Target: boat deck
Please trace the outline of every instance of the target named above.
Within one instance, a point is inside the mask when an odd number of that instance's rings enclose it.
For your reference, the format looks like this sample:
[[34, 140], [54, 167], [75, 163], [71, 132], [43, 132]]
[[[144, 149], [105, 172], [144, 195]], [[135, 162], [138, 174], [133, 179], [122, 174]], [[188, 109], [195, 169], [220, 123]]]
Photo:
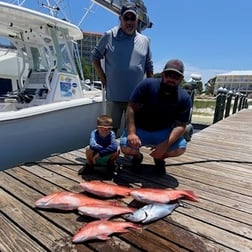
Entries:
[[[37, 251], [79, 251], [156, 251], [180, 251], [184, 252], [189, 251], [201, 252], [208, 251], [236, 251], [245, 252], [252, 251], [252, 130], [252, 109], [246, 109], [235, 114], [194, 134], [184, 155], [167, 160], [167, 175], [161, 178], [154, 176], [151, 172], [153, 161], [147, 154], [149, 149], [143, 149], [144, 154], [145, 175], [138, 175], [131, 172], [125, 165], [122, 169], [121, 173], [111, 182], [136, 187], [155, 187], [193, 190], [199, 197], [199, 202], [184, 201], [188, 207], [179, 207], [170, 215], [163, 219], [143, 226], [143, 232], [130, 230], [128, 233], [112, 235], [111, 239], [106, 241], [89, 241], [79, 244], [72, 244], [71, 239], [73, 235], [84, 223], [89, 222], [90, 218], [78, 215], [76, 211], [69, 212], [42, 210], [34, 208], [34, 202], [41, 197], [56, 191], [67, 190], [81, 192], [79, 184], [83, 179], [102, 179], [106, 181], [101, 171], [84, 178], [76, 174], [85, 161], [85, 149], [78, 150], [48, 158], [39, 163], [17, 167], [0, 172], [0, 252]], [[131, 197], [119, 199], [127, 204], [133, 201]]]

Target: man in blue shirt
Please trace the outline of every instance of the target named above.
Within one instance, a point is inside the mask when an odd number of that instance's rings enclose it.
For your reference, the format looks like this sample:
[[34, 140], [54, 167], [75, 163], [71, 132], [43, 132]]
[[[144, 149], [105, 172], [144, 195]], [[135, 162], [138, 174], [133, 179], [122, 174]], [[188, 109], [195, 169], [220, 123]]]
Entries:
[[184, 153], [186, 148], [186, 141], [183, 137], [186, 127], [186, 123], [188, 122], [192, 105], [191, 98], [187, 92], [179, 85], [183, 79], [184, 67], [183, 62], [177, 59], [174, 59], [167, 62], [162, 73], [161, 78], [152, 78], [146, 79], [140, 82], [132, 93], [126, 112], [126, 128], [120, 140], [121, 150], [124, 154], [133, 156], [133, 169], [139, 172], [139, 166], [142, 161], [143, 157], [139, 150], [141, 146], [145, 145], [153, 147], [150, 156], [154, 158], [156, 174], [161, 175], [166, 174], [164, 158], [179, 156]]
[[[145, 76], [152, 77], [153, 73], [153, 63], [151, 57], [150, 43], [148, 38], [144, 35], [136, 31], [138, 19], [137, 14], [137, 6], [133, 3], [127, 3], [122, 6], [120, 18], [120, 25], [113, 28], [104, 34], [95, 48], [93, 49], [92, 54], [93, 64], [98, 75], [106, 90], [107, 108], [107, 112], [113, 119], [113, 131], [116, 132], [120, 127], [121, 119], [124, 112], [126, 111], [127, 103], [134, 88]], [[105, 61], [105, 65], [103, 70], [102, 63], [103, 58]]]

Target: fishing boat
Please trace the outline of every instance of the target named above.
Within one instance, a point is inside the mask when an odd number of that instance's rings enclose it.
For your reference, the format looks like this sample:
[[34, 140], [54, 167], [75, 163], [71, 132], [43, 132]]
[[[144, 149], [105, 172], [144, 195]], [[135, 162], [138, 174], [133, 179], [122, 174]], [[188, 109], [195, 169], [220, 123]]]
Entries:
[[[2, 64], [8, 69], [16, 69], [16, 74], [10, 82], [7, 77], [0, 76], [0, 170], [6, 169], [29, 162], [34, 162], [55, 154], [62, 153], [88, 145], [90, 132], [96, 125], [96, 117], [103, 112], [103, 105], [101, 91], [95, 92], [83, 89], [82, 81], [78, 73], [81, 69], [78, 51], [78, 45], [77, 41], [82, 39], [83, 34], [79, 28], [71, 23], [43, 13], [8, 3], [0, 2], [0, 38], [8, 39], [14, 47], [10, 53], [16, 53], [16, 61], [15, 66], [9, 60]], [[0, 53], [0, 62], [4, 60], [7, 53]], [[5, 84], [9, 87], [4, 88]]]

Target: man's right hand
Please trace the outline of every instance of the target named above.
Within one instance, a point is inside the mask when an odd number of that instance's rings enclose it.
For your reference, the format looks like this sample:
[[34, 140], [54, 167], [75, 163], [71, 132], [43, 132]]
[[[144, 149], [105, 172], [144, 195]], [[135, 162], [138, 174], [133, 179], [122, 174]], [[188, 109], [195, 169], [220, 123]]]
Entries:
[[134, 148], [140, 148], [141, 146], [141, 141], [137, 135], [135, 134], [129, 134], [127, 138], [128, 142], [129, 145]]

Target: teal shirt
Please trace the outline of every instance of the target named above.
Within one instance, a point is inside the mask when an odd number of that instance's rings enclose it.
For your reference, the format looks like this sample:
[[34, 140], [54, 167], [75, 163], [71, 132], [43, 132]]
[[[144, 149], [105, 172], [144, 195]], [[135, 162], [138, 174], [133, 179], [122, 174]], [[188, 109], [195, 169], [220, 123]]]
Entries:
[[132, 35], [127, 35], [117, 26], [105, 33], [95, 48], [93, 49], [92, 54], [93, 59], [105, 59], [105, 72], [107, 81], [106, 92], [106, 97], [108, 101], [113, 101], [128, 102], [129, 99], [132, 92], [138, 83], [143, 80], [146, 72], [149, 71], [153, 71], [153, 65], [149, 39], [144, 35], [137, 32]]

